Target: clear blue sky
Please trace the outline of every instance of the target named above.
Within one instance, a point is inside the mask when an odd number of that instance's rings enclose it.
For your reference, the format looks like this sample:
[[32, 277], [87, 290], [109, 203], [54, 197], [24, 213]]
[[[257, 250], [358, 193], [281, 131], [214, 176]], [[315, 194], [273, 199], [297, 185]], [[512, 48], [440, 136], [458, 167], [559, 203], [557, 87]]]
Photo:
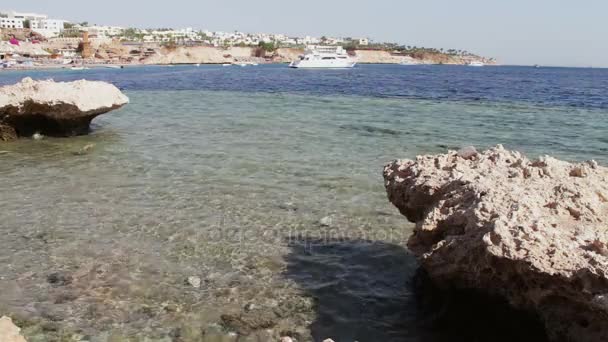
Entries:
[[71, 0], [20, 0], [11, 2], [5, 1], [1, 6], [12, 6], [14, 10], [46, 13], [53, 17], [105, 25], [148, 27], [191, 27], [208, 30], [285, 33], [294, 35], [367, 36], [378, 41], [393, 41], [410, 45], [464, 49], [484, 55], [496, 57], [503, 64], [529, 64], [608, 67], [608, 0], [378, 0], [372, 1], [350, 0], [231, 0], [225, 1], [193, 0], [111, 0], [93, 1]]

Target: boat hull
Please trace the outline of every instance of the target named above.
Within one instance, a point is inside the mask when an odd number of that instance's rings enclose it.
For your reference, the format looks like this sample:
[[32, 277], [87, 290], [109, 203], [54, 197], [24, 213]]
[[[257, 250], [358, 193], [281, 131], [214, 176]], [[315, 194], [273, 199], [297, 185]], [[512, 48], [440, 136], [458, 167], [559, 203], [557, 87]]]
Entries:
[[299, 68], [304, 69], [347, 69], [352, 68], [356, 66], [356, 62], [352, 61], [332, 61], [328, 62], [312, 61], [295, 61], [290, 63], [289, 67], [299, 69]]

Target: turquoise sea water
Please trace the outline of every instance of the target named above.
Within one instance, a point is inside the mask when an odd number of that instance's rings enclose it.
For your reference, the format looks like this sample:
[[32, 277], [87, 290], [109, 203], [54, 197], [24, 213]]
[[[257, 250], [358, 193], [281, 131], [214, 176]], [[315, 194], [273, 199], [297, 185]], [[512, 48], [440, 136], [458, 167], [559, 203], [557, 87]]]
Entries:
[[[0, 83], [8, 84], [23, 77], [66, 79], [86, 78], [113, 81], [131, 98], [128, 107], [95, 119], [91, 135], [66, 139], [21, 140], [0, 145], [0, 289], [0, 312], [19, 319], [30, 342], [74, 338], [91, 341], [139, 340], [186, 341], [268, 341], [289, 334], [301, 341], [332, 338], [336, 341], [448, 341], [452, 338], [421, 324], [410, 286], [417, 264], [404, 247], [412, 227], [387, 201], [381, 175], [383, 165], [391, 160], [471, 145], [483, 148], [499, 144], [534, 155], [549, 154], [568, 160], [597, 159], [601, 164], [608, 162], [608, 102], [605, 95], [608, 73], [604, 70], [501, 68], [362, 66], [352, 71], [302, 72], [277, 66], [238, 68], [180, 66], [75, 72], [63, 71], [0, 74]], [[187, 282], [189, 277], [200, 277], [198, 289]], [[78, 153], [86, 144], [95, 144], [89, 153]]]

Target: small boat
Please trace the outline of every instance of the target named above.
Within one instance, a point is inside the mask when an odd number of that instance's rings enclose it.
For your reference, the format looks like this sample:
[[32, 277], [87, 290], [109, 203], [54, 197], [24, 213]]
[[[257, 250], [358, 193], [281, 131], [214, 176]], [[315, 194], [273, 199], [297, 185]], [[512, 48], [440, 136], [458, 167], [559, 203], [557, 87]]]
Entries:
[[226, 64], [222, 64], [222, 66], [227, 67], [232, 66], [232, 64], [230, 63], [224, 63]]
[[119, 65], [104, 65], [101, 67], [105, 68], [114, 69], [122, 69], [123, 67]]
[[471, 61], [468, 65], [468, 66], [477, 67], [482, 67], [486, 65], [483, 62], [479, 61]]
[[200, 67], [201, 65], [202, 64], [198, 63], [194, 65], [197, 67]]
[[305, 54], [298, 59], [290, 63], [289, 68], [331, 68], [335, 69], [352, 68], [356, 65], [356, 60], [350, 57], [344, 49], [340, 46], [309, 46], [306, 51]]

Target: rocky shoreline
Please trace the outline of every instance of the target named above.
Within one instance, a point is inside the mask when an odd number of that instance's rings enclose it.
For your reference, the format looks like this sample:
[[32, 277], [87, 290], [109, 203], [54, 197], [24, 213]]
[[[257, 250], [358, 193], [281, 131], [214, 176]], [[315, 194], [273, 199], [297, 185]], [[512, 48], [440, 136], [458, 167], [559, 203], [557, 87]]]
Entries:
[[418, 256], [422, 268], [433, 285], [442, 290], [467, 290], [504, 299], [513, 307], [538, 316], [544, 325], [548, 338], [553, 341], [608, 341], [608, 329], [605, 323], [608, 316], [608, 247], [608, 233], [604, 224], [608, 218], [608, 169], [592, 161], [574, 164], [547, 157], [532, 161], [521, 154], [499, 146], [480, 154], [472, 147], [439, 155], [420, 156], [413, 160], [396, 160], [384, 168], [385, 184], [389, 199], [409, 221], [416, 223], [415, 231], [408, 243], [410, 250]]

